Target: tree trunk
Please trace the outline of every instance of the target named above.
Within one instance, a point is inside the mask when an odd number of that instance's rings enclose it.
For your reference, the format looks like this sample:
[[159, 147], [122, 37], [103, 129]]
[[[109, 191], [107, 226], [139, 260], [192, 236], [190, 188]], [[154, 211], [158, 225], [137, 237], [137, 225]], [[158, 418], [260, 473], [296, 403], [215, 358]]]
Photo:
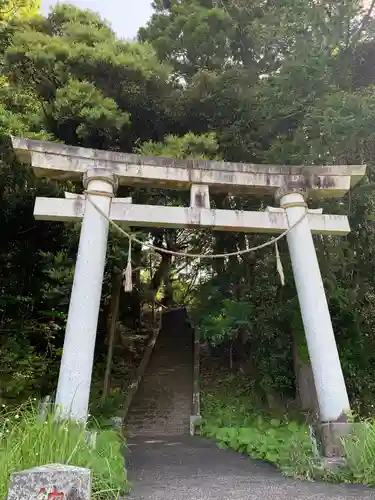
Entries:
[[108, 350], [106, 367], [103, 385], [102, 400], [104, 404], [108, 394], [110, 381], [110, 377], [112, 365], [116, 326], [119, 312], [119, 303], [122, 284], [122, 274], [119, 269], [115, 268], [113, 272], [112, 283], [112, 289], [110, 306], [109, 310], [108, 333]]
[[[166, 284], [170, 281], [169, 277], [173, 261], [173, 256], [171, 255], [156, 251], [161, 255], [161, 260], [159, 265], [151, 279], [150, 287], [146, 295], [146, 300], [151, 302], [155, 302], [156, 295], [162, 283]], [[166, 245], [166, 249], [174, 251], [180, 251], [179, 247], [175, 241], [175, 232], [165, 235]], [[154, 241], [154, 244], [161, 246], [162, 244], [162, 240]]]
[[169, 272], [165, 277], [164, 280], [164, 286], [165, 284], [164, 292], [164, 296], [161, 302], [167, 308], [171, 308], [175, 305], [174, 298], [174, 294], [173, 285], [170, 274]]
[[296, 395], [300, 408], [303, 412], [307, 412], [314, 415], [318, 414], [319, 410], [316, 391], [313, 374], [310, 361], [302, 359], [300, 352], [300, 348], [298, 343], [298, 339], [296, 339], [296, 334], [293, 334], [293, 356], [294, 370], [296, 381]]

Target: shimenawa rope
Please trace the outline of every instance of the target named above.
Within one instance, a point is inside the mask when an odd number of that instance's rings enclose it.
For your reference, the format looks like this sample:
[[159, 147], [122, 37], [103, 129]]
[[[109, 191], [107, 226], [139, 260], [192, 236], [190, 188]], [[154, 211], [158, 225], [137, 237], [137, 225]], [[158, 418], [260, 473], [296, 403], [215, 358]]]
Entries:
[[230, 252], [221, 254], [196, 254], [185, 252], [178, 252], [158, 247], [150, 243], [144, 242], [127, 232], [115, 222], [111, 220], [95, 202], [91, 199], [90, 195], [113, 197], [110, 193], [104, 192], [86, 190], [85, 193], [88, 200], [95, 209], [114, 227], [124, 236], [129, 240], [128, 260], [125, 275], [124, 285], [125, 291], [132, 292], [132, 276], [131, 255], [132, 241], [160, 253], [168, 254], [173, 256], [197, 259], [216, 259], [242, 255], [260, 250], [274, 244], [276, 253], [277, 269], [283, 286], [285, 282], [284, 274], [277, 243], [286, 236], [305, 219], [309, 212], [305, 203], [305, 210], [304, 214], [284, 232], [268, 241], [259, 245], [234, 252]]

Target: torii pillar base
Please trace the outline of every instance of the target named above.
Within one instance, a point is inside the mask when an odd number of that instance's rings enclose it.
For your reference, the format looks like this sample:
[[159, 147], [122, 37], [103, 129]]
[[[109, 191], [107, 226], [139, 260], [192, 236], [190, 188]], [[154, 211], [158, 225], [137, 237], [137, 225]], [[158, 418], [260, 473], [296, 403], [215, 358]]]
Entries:
[[342, 457], [344, 457], [344, 451], [343, 440], [351, 431], [351, 425], [346, 421], [338, 422], [333, 422], [321, 423], [316, 426], [316, 431], [315, 431], [320, 454], [327, 460], [325, 460], [327, 468], [330, 468], [330, 465], [340, 464]]

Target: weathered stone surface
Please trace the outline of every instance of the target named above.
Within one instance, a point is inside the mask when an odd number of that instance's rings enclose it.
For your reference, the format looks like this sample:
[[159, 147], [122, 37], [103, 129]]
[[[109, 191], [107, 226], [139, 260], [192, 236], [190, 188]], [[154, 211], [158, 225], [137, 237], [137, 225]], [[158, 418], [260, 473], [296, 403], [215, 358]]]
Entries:
[[[229, 210], [221, 210], [191, 207], [179, 207], [131, 204], [125, 201], [115, 199], [111, 206], [110, 213], [110, 219], [118, 224], [124, 224], [137, 227], [154, 227], [187, 228], [196, 229], [204, 227], [211, 230], [265, 233], [278, 234], [286, 230], [289, 226], [285, 211], [280, 209], [269, 209], [265, 212], [253, 212]], [[74, 222], [82, 219], [85, 212], [85, 200], [81, 198], [70, 199], [56, 198], [47, 198], [37, 197], [35, 204], [34, 215], [37, 220], [59, 221]], [[313, 234], [347, 235], [350, 231], [349, 222], [347, 216], [321, 214], [316, 211], [309, 211], [308, 215], [309, 225]]]
[[116, 429], [121, 430], [123, 426], [123, 417], [119, 416], [115, 416], [111, 418], [111, 421], [114, 429]]
[[274, 165], [233, 163], [213, 161], [142, 156], [122, 153], [96, 150], [13, 137], [12, 142], [15, 153], [21, 162], [31, 165], [37, 176], [52, 178], [62, 180], [66, 179], [79, 180], [88, 169], [95, 168], [105, 169], [116, 174], [121, 185], [149, 185], [156, 187], [178, 189], [189, 189], [194, 184], [204, 185], [217, 192], [247, 193], [261, 196], [274, 194], [277, 189], [291, 182], [296, 183], [307, 188], [309, 197], [341, 197], [363, 177], [366, 169], [364, 165], [308, 166]]
[[65, 465], [57, 464], [52, 464], [14, 473], [12, 476], [7, 500], [91, 500], [91, 471], [88, 469]]
[[366, 432], [366, 423], [351, 423], [343, 421], [337, 421], [335, 422], [320, 423], [316, 428], [316, 434], [319, 448], [323, 457], [334, 460], [342, 458], [344, 455], [343, 439], [349, 436], [361, 436], [362, 433]]
[[350, 425], [346, 422], [330, 422], [320, 424], [320, 427], [318, 435], [319, 437], [322, 455], [327, 458], [335, 458], [342, 457], [343, 455], [342, 439], [350, 432]]

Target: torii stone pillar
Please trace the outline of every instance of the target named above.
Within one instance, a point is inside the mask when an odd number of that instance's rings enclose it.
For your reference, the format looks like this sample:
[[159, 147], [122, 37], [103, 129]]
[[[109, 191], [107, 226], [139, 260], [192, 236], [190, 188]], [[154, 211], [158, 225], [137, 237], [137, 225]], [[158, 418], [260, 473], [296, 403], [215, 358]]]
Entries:
[[[337, 348], [327, 301], [311, 231], [307, 217], [287, 234], [287, 239], [306, 338], [317, 394], [321, 421], [326, 422], [334, 422], [340, 420], [350, 407], [342, 370]], [[280, 202], [280, 206], [286, 210], [289, 224], [293, 225], [303, 214], [306, 209], [305, 199], [306, 191], [288, 186], [279, 190], [276, 195]]]
[[[350, 405], [335, 338], [321, 274], [308, 218], [304, 218], [299, 224], [288, 233], [287, 239], [305, 334], [315, 384], [320, 416], [320, 440], [325, 456], [335, 456], [340, 455], [340, 435], [345, 433], [345, 424], [347, 420], [347, 414], [350, 410]], [[285, 209], [290, 226], [297, 222], [303, 215], [306, 209], [306, 190], [291, 183], [276, 191], [276, 198], [280, 203], [280, 207]], [[325, 432], [326, 425], [330, 427], [330, 432]]]
[[[91, 203], [86, 203], [82, 224], [74, 278], [70, 301], [65, 337], [56, 397], [56, 405], [60, 417], [73, 419], [77, 421], [86, 422], [87, 417], [92, 373], [95, 343], [107, 246], [109, 222], [95, 208]], [[106, 215], [110, 215], [112, 197], [117, 187], [117, 180], [114, 174], [105, 169], [97, 168], [89, 170], [84, 174], [83, 183], [93, 201]]]

